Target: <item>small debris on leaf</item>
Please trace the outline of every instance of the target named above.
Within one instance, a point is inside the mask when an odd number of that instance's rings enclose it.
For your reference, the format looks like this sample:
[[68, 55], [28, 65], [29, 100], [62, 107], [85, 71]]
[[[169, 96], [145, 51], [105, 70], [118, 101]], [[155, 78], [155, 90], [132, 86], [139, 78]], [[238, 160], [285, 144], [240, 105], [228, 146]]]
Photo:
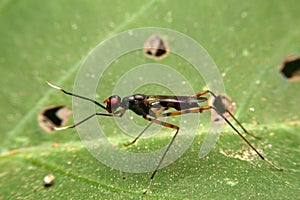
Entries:
[[55, 178], [56, 177], [52, 174], [49, 174], [45, 176], [43, 180], [44, 182], [44, 187], [49, 187], [53, 185]]

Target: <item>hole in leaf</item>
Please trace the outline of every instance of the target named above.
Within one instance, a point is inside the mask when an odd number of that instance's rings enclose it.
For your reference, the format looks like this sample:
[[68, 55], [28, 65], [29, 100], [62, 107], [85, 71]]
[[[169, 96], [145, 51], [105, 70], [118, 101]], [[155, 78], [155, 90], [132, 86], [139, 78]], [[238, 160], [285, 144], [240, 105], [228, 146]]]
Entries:
[[289, 56], [285, 58], [280, 68], [280, 72], [282, 73], [284, 77], [291, 81], [298, 80], [300, 79], [300, 56]]
[[[228, 119], [230, 118], [230, 115], [225, 111], [227, 110], [233, 114], [235, 114], [234, 113], [236, 109], [236, 104], [232, 101], [230, 97], [224, 94], [216, 94], [217, 96], [216, 100], [212, 95], [209, 99], [209, 105], [213, 106]], [[211, 119], [213, 123], [220, 124], [224, 123], [224, 119], [214, 110], [211, 110]]]
[[156, 60], [159, 60], [165, 57], [169, 54], [169, 51], [168, 46], [166, 42], [162, 37], [157, 34], [154, 34], [147, 39], [144, 45], [144, 52], [145, 56]]
[[71, 113], [72, 113], [70, 109], [65, 106], [61, 105], [53, 105], [45, 108], [39, 113], [38, 118], [38, 122], [42, 129], [43, 129], [47, 132], [51, 132], [55, 131], [54, 127], [60, 127], [66, 124], [70, 117]]

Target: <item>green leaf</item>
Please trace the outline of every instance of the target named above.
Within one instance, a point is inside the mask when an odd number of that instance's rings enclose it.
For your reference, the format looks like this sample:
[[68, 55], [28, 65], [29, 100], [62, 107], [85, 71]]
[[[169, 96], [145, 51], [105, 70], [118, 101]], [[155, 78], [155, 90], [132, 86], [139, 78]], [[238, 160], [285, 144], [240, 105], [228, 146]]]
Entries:
[[[282, 172], [275, 170], [250, 151], [249, 147], [228, 127], [224, 130], [214, 150], [205, 158], [199, 160], [198, 153], [207, 130], [198, 130], [196, 138], [187, 152], [174, 163], [158, 171], [150, 191], [145, 197], [151, 199], [243, 199], [247, 198], [266, 199], [297, 199], [299, 191], [299, 133], [300, 129], [299, 112], [300, 82], [290, 82], [281, 76], [278, 69], [284, 57], [288, 55], [299, 55], [300, 51], [300, 16], [297, 1], [177, 1], [33, 1], [11, 1], [1, 0], [0, 5], [0, 43], [1, 100], [0, 153], [0, 199], [92, 199], [135, 199], [140, 198], [149, 181], [151, 173], [138, 174], [124, 173], [106, 166], [92, 157], [82, 144], [75, 130], [47, 133], [40, 128], [37, 122], [37, 115], [46, 105], [63, 104], [71, 107], [72, 99], [49, 87], [44, 82], [48, 80], [71, 91], [77, 71], [82, 61], [97, 44], [119, 32], [134, 28], [153, 26], [169, 28], [185, 33], [203, 46], [214, 60], [223, 76], [226, 92], [237, 104], [236, 116], [251, 132], [264, 138], [260, 141], [249, 138], [250, 142], [270, 160], [286, 170]], [[106, 86], [97, 91], [101, 99], [110, 95], [116, 79], [137, 62], [134, 56], [130, 55], [119, 62], [125, 67], [119, 70], [117, 65], [111, 67], [112, 76], [105, 80]], [[204, 87], [202, 79], [193, 79], [193, 73], [182, 67], [183, 61], [171, 55], [159, 62], [175, 68], [183, 74], [191, 78], [192, 87], [199, 92]], [[170, 142], [170, 131], [165, 132], [168, 133], [142, 140], [135, 146], [127, 148], [131, 151], [142, 151], [147, 147], [155, 149]], [[120, 146], [130, 138], [121, 133], [111, 134], [111, 139]], [[43, 187], [43, 177], [49, 173], [55, 176], [54, 184], [49, 187]], [[200, 117], [205, 128], [209, 118], [209, 113], [203, 113]], [[151, 88], [142, 87], [145, 93], [152, 93]], [[113, 132], [114, 127], [108, 127], [106, 131]], [[110, 123], [108, 118], [100, 121]]]

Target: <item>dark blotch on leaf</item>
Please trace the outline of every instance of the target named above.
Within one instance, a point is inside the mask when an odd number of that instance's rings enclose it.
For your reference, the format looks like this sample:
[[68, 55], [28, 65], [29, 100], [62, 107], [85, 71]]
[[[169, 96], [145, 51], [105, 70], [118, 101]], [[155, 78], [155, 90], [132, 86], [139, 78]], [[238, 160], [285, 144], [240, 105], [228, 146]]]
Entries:
[[[216, 98], [212, 97], [209, 100], [209, 104], [213, 106], [222, 114], [228, 119], [230, 118], [230, 116], [227, 111], [227, 110], [232, 113], [234, 113], [236, 109], [236, 105], [235, 104], [231, 99], [230, 97], [224, 94], [217, 94]], [[211, 119], [214, 123], [219, 124], [220, 124], [224, 123], [224, 119], [214, 110], [211, 110]]]
[[281, 72], [283, 76], [289, 80], [299, 80], [300, 78], [300, 56], [289, 56], [285, 58], [280, 68], [280, 72]]
[[65, 106], [59, 106], [55, 107], [51, 109], [45, 110], [46, 111], [42, 114], [49, 119], [57, 126], [61, 126], [62, 122], [62, 119], [61, 119], [56, 115], [57, 111], [64, 107]]
[[48, 132], [52, 132], [55, 131], [54, 127], [59, 127], [65, 125], [69, 119], [69, 118], [71, 114], [71, 110], [65, 106], [59, 105], [55, 105], [53, 106], [49, 106], [45, 108], [39, 113], [38, 118], [39, 126], [40, 124], [41, 128]]
[[223, 99], [225, 99], [224, 97], [219, 95], [219, 96], [216, 97], [213, 102], [213, 106], [221, 113], [224, 114], [226, 111], [226, 109], [223, 103], [222, 102]]
[[160, 35], [156, 34], [154, 34], [147, 39], [144, 45], [144, 55], [148, 57], [157, 60], [159, 60], [166, 57], [169, 53], [169, 51], [168, 46], [166, 42]]

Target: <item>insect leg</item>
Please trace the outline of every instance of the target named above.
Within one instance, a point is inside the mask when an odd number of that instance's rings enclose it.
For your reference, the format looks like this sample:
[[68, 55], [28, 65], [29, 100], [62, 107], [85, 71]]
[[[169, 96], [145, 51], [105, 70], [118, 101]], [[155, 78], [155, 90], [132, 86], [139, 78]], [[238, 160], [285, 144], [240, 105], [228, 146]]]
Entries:
[[109, 113], [110, 114], [105, 113], [101, 113], [97, 112], [98, 113], [95, 113], [87, 117], [80, 121], [75, 124], [67, 126], [61, 127], [54, 127], [55, 130], [63, 130], [76, 127], [77, 126], [92, 118], [93, 117], [98, 115], [103, 116], [114, 117], [114, 115]]
[[[176, 111], [163, 114], [160, 114], [155, 117], [161, 118], [159, 117], [165, 117], [178, 115], [192, 113], [196, 113], [201, 112], [206, 109], [210, 109], [211, 108], [201, 107], [197, 107], [193, 108], [184, 110]], [[139, 135], [131, 142], [126, 143], [123, 145], [128, 146], [136, 142], [140, 137], [150, 126], [153, 122], [152, 120], [151, 123], [147, 125]]]
[[151, 123], [155, 123], [169, 128], [176, 129], [176, 131], [166, 149], [158, 164], [156, 168], [153, 172], [150, 178], [149, 184], [148, 185], [146, 189], [143, 194], [146, 194], [149, 190], [151, 186], [153, 180], [161, 164], [168, 152], [173, 143], [174, 142], [177, 135], [179, 131], [179, 127], [175, 125], [165, 122], [145, 116], [144, 115], [144, 119], [150, 121]]
[[135, 143], [147, 129], [151, 126], [153, 122], [151, 121], [140, 133], [133, 141], [125, 143], [124, 146], [129, 146]]
[[278, 167], [271, 162], [269, 161], [255, 148], [233, 125], [219, 110], [212, 106], [205, 106], [201, 107], [198, 107], [182, 110], [166, 113], [163, 114], [158, 117], [165, 117], [179, 115], [191, 113], [202, 112], [203, 110], [207, 110], [212, 109], [216, 111], [226, 122], [246, 143], [257, 153], [260, 158], [278, 170], [283, 171], [283, 169]]
[[54, 85], [51, 83], [47, 81], [46, 82], [49, 86], [53, 88], [61, 91], [67, 95], [73, 96], [75, 97], [89, 101], [106, 110], [106, 107], [101, 104], [98, 102], [94, 100], [87, 97], [82, 96], [80, 95], [74, 94], [70, 92], [68, 92], [63, 89], [59, 87]]
[[[245, 128], [235, 117], [227, 108], [224, 108], [222, 103], [212, 91], [208, 90], [208, 91], [215, 99], [215, 101], [218, 100], [217, 102], [214, 102], [218, 105], [214, 107], [216, 108], [217, 107], [223, 107], [224, 109], [233, 119], [243, 130], [245, 133], [257, 139], [262, 139], [262, 137], [256, 136], [253, 134], [248, 132]], [[220, 111], [218, 113], [220, 116]]]
[[[192, 113], [196, 113], [201, 112], [206, 109], [211, 109], [210, 107], [206, 108], [207, 107], [196, 107], [194, 108], [183, 110], [171, 112], [157, 115], [156, 117], [158, 118], [172, 116], [185, 114]], [[152, 120], [151, 123], [146, 126], [143, 130], [132, 142], [129, 142], [123, 145], [128, 146], [136, 142], [140, 137], [150, 126], [153, 122]]]
[[214, 107], [211, 107], [211, 109], [214, 109], [226, 122], [244, 141], [258, 154], [261, 159], [265, 161], [265, 162], [269, 164], [276, 169], [280, 171], [283, 171], [283, 168], [280, 168], [275, 165], [271, 162], [269, 161], [260, 153], [259, 152], [243, 135], [233, 126], [227, 118]]
[[208, 90], [204, 90], [206, 91], [202, 91], [196, 94], [194, 95], [198, 97], [199, 97], [209, 93], [211, 92]]
[[226, 109], [226, 111], [234, 120], [243, 130], [245, 133], [257, 139], [262, 139], [262, 137], [258, 136], [255, 135], [247, 131], [244, 127], [235, 117], [230, 111]]
[[[253, 134], [248, 132], [245, 128], [234, 116], [229, 110], [225, 108], [226, 111], [233, 119], [243, 130], [245, 133], [257, 139], [261, 139], [261, 137], [257, 136], [256, 136]], [[215, 98], [215, 100], [217, 99], [217, 95], [215, 95], [212, 91], [208, 90], [204, 90], [206, 91], [202, 91], [194, 95], [198, 97], [199, 97], [209, 93]], [[222, 106], [222, 103], [220, 102], [216, 102], [221, 106]]]
[[161, 114], [158, 116], [156, 117], [166, 117], [180, 115], [192, 113], [200, 113], [204, 111], [205, 110], [213, 109], [210, 107], [212, 106], [204, 106], [200, 107], [195, 107], [187, 109], [181, 110], [170, 112], [165, 113]]

